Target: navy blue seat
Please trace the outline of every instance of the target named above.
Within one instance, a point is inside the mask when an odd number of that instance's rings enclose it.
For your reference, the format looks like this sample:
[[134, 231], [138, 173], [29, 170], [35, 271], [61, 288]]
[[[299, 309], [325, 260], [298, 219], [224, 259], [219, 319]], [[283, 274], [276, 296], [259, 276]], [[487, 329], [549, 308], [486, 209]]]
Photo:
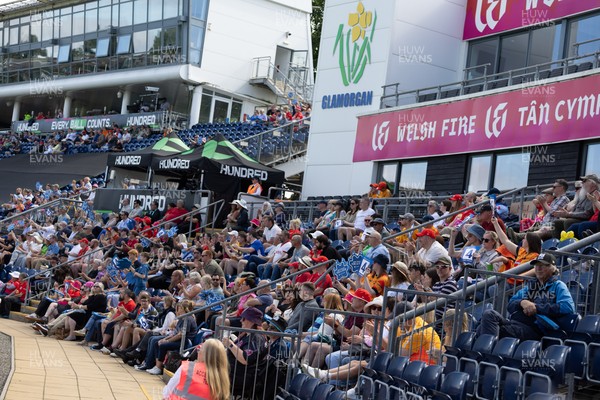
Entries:
[[475, 332], [462, 332], [458, 337], [455, 342], [453, 346], [445, 346], [446, 366], [444, 372], [446, 374], [457, 370], [458, 366], [458, 360], [462, 357], [465, 350], [471, 350], [475, 336]]
[[459, 361], [458, 371], [467, 373], [469, 375], [469, 379], [467, 383], [467, 392], [471, 397], [475, 392], [475, 382], [478, 375], [479, 365], [478, 363], [483, 359], [483, 354], [488, 354], [492, 352], [497, 339], [496, 336], [489, 334], [483, 334], [477, 338], [471, 350], [465, 350], [462, 358]]
[[571, 348], [563, 345], [552, 345], [546, 351], [542, 352], [531, 370], [525, 372], [523, 380], [523, 391], [525, 396], [535, 393], [556, 393], [559, 385], [564, 383], [566, 371], [567, 361]]
[[421, 372], [418, 383], [417, 385], [413, 385], [412, 392], [413, 393], [424, 398], [431, 395], [436, 391], [439, 391], [441, 386], [443, 376], [443, 372], [444, 368], [440, 365], [429, 365]]
[[501, 366], [499, 379], [500, 397], [506, 400], [519, 400], [522, 394], [523, 374], [523, 370], [535, 365], [536, 361], [541, 350], [541, 342], [529, 340], [521, 343], [515, 351], [512, 358], [507, 360], [506, 365]]
[[378, 378], [380, 373], [385, 373], [390, 362], [393, 357], [393, 354], [389, 352], [381, 352], [375, 356], [375, 357], [364, 370], [358, 381], [357, 393], [364, 397], [371, 398], [374, 396], [375, 388], [375, 382]]
[[289, 386], [287, 391], [283, 389], [281, 389], [282, 394], [275, 397], [280, 400], [285, 400], [290, 399], [297, 398], [300, 392], [302, 387], [306, 381], [310, 378], [308, 375], [302, 374], [296, 374], [292, 379]]
[[[397, 379], [401, 379], [404, 371], [410, 360], [409, 357], [403, 356], [397, 356], [391, 360], [385, 373], [379, 373], [378, 378], [375, 382], [375, 394], [374, 398], [380, 400], [385, 400], [390, 399], [390, 386], [395, 385]], [[398, 392], [393, 393], [397, 396]]]
[[575, 378], [582, 379], [586, 377], [586, 370], [591, 360], [589, 352], [589, 346], [591, 342], [598, 338], [600, 331], [600, 316], [596, 315], [587, 315], [580, 320], [577, 325], [574, 332], [564, 341], [564, 345], [571, 347], [571, 354], [568, 361], [567, 372], [574, 374]]
[[311, 400], [313, 395], [317, 388], [321, 383], [320, 379], [310, 377], [305, 380], [300, 389], [296, 397], [300, 400]]
[[312, 397], [311, 400], [322, 400], [326, 398], [335, 388], [333, 385], [322, 383], [315, 389]]
[[469, 378], [468, 374], [461, 372], [451, 372], [445, 376], [439, 391], [434, 391], [432, 394], [432, 400], [464, 400], [467, 396], [467, 382]]
[[554, 238], [550, 239], [548, 239], [543, 241], [542, 246], [542, 250], [548, 250], [552, 248], [557, 248], [558, 243], [559, 243], [558, 239]]
[[326, 400], [345, 400], [346, 398], [346, 393], [345, 391], [337, 390], [333, 390], [335, 391], [330, 392]]

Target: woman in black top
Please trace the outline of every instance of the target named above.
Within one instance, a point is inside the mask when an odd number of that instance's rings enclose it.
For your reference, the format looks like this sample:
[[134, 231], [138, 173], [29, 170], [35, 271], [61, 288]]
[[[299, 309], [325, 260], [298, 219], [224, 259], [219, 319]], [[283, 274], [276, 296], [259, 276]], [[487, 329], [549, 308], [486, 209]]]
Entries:
[[75, 310], [82, 310], [86, 312], [72, 312], [65, 320], [65, 327], [68, 329], [69, 333], [65, 340], [75, 340], [74, 330], [83, 328], [83, 327], [91, 317], [93, 312], [103, 313], [107, 312], [107, 298], [104, 292], [103, 283], [95, 282], [92, 288], [92, 294], [86, 299], [79, 304], [73, 304], [72, 308]]

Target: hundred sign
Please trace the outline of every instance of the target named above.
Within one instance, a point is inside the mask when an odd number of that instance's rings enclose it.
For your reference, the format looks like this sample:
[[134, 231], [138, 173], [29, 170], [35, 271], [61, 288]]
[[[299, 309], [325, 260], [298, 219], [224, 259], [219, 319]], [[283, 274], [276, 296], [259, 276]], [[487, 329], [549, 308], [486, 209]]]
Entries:
[[100, 116], [56, 119], [44, 119], [31, 121], [16, 121], [12, 123], [11, 130], [16, 133], [26, 132], [39, 133], [49, 133], [58, 131], [75, 130], [79, 131], [84, 129], [91, 130], [109, 128], [116, 124], [122, 128], [126, 127], [147, 125], [154, 129], [160, 129], [163, 113], [159, 112], [153, 113], [131, 114], [122, 115], [120, 114]]

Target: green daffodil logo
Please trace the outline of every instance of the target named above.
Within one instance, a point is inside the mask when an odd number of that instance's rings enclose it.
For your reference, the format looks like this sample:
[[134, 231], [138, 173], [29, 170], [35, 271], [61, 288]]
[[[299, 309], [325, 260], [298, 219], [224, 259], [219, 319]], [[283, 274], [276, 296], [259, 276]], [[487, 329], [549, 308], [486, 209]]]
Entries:
[[344, 33], [345, 24], [340, 24], [336, 38], [333, 54], [339, 51], [339, 64], [342, 80], [345, 86], [359, 82], [364, 72], [366, 65], [371, 63], [371, 43], [373, 39], [377, 18], [377, 12], [366, 11], [362, 2], [359, 2], [355, 13], [350, 13], [348, 17], [348, 23], [349, 29]]

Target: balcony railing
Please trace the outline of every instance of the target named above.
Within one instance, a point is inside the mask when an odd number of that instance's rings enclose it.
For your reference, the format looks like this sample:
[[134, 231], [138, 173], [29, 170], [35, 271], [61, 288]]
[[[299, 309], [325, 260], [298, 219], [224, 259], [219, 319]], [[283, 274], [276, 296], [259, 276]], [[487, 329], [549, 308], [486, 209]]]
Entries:
[[[463, 81], [456, 82], [409, 91], [400, 91], [400, 83], [391, 84], [383, 86], [380, 108], [394, 107], [439, 100], [517, 85], [524, 85], [529, 86], [533, 82], [543, 83], [548, 79], [586, 71], [600, 67], [600, 50], [595, 52], [571, 57], [555, 61], [493, 74], [487, 74], [489, 64], [480, 65], [464, 69], [465, 77]], [[484, 71], [480, 76], [474, 76], [478, 70]]]

